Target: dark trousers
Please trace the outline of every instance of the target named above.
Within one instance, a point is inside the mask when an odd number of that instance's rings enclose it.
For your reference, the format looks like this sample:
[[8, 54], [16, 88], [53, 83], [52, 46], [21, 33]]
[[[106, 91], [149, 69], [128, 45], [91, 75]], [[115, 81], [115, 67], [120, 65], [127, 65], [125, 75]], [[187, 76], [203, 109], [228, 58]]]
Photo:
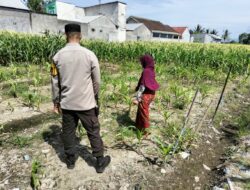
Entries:
[[83, 111], [62, 110], [62, 127], [63, 129], [62, 138], [64, 145], [64, 149], [66, 154], [73, 155], [76, 153], [76, 130], [79, 120], [83, 123], [82, 124], [87, 132], [88, 137], [92, 148], [92, 153], [94, 157], [104, 156], [103, 155], [103, 142], [100, 136], [100, 127], [99, 123], [98, 118], [96, 115], [95, 109], [90, 109], [92, 110], [84, 111]]

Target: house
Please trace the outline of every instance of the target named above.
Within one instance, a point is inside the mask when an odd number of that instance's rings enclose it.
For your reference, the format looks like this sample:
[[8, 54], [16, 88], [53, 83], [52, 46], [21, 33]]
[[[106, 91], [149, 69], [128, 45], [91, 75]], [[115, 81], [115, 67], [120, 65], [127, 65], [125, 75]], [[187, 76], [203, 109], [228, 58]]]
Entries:
[[5, 0], [1, 0], [0, 3], [0, 30], [12, 31], [17, 32], [27, 33], [42, 34], [47, 31], [49, 31], [53, 33], [58, 33], [58, 24], [57, 17], [56, 15], [41, 13], [35, 13], [30, 10], [29, 9], [24, 3], [22, 0], [11, 0], [13, 1]]
[[20, 32], [30, 33], [31, 31], [30, 10], [28, 8], [22, 1], [18, 0], [1, 0], [0, 3], [0, 30], [4, 30]]
[[58, 20], [58, 27], [60, 31], [60, 32], [64, 33], [64, 28], [65, 24], [75, 22], [73, 23], [77, 23], [81, 25], [81, 30], [83, 38], [90, 39], [97, 39], [109, 41], [114, 41], [118, 40], [111, 37], [113, 37], [112, 34], [117, 30], [116, 27], [112, 21], [105, 16], [101, 15], [96, 15], [98, 16], [86, 16], [81, 19], [61, 20], [63, 19]]
[[220, 43], [222, 42], [222, 38], [220, 36], [212, 34], [201, 33], [199, 34], [193, 34], [192, 36], [194, 40], [194, 42], [203, 43]]
[[126, 40], [129, 41], [130, 41], [147, 40], [151, 38], [151, 31], [142, 23], [130, 23], [132, 24], [127, 24], [126, 27], [127, 32], [126, 35]]
[[[86, 24], [91, 29], [84, 33], [86, 38], [95, 39], [104, 39], [110, 41], [126, 41], [126, 4], [119, 1], [112, 2], [108, 3], [100, 4], [88, 7], [79, 7], [72, 4], [66, 3], [60, 1], [56, 1], [57, 19], [58, 17], [59, 22], [66, 21], [70, 21], [82, 24]], [[92, 17], [96, 19], [92, 20], [99, 24], [94, 25], [92, 21], [87, 23], [85, 21]], [[92, 24], [90, 27], [90, 22]], [[104, 38], [100, 37], [103, 36]], [[102, 17], [99, 16], [102, 15]]]
[[82, 33], [85, 39], [100, 39], [110, 41], [126, 41], [126, 4], [118, 1], [86, 7], [79, 7], [72, 4], [66, 3], [59, 1], [48, 1], [46, 8], [47, 13], [35, 13], [29, 10], [22, 0], [0, 0], [0, 30], [6, 30], [11, 31], [28, 33], [41, 34], [48, 32], [56, 34], [60, 33], [64, 33], [64, 26], [69, 23], [79, 23], [82, 27]]
[[174, 30], [174, 29], [167, 25], [165, 25], [162, 23], [158, 21], [132, 16], [130, 16], [127, 20], [127, 24], [137, 24], [141, 23], [145, 25], [148, 30], [149, 30], [151, 34], [149, 39], [147, 40], [165, 41], [179, 41], [180, 37], [180, 34]]
[[190, 33], [188, 27], [172, 27], [174, 30], [180, 34], [180, 41], [183, 42], [192, 42], [192, 38]]

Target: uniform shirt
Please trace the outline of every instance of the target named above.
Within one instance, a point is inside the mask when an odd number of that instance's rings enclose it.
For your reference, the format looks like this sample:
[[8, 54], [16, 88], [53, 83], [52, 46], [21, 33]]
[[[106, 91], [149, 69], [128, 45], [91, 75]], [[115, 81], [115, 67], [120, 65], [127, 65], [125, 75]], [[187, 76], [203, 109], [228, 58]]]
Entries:
[[60, 50], [53, 58], [52, 71], [51, 69], [52, 77], [52, 91], [53, 101], [55, 104], [60, 103], [61, 109], [81, 111], [89, 110], [97, 106], [96, 101], [94, 96], [98, 94], [100, 82], [100, 72], [98, 60], [95, 54], [91, 51], [81, 46], [77, 43], [68, 43], [65, 47]]

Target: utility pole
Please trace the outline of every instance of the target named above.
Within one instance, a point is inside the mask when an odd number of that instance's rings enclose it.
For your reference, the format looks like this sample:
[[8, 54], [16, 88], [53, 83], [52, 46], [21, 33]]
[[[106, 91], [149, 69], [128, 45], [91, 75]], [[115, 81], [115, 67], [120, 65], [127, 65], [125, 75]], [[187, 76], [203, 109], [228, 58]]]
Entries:
[[101, 15], [101, 0], [99, 0], [99, 15]]

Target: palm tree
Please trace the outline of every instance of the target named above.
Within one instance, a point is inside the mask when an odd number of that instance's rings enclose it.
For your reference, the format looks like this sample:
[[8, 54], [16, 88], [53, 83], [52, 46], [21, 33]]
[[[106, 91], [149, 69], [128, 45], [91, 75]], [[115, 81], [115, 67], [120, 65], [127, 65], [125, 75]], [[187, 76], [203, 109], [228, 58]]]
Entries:
[[200, 25], [199, 24], [194, 28], [193, 32], [197, 34], [202, 33], [204, 33], [204, 28]]
[[218, 31], [214, 29], [209, 33], [211, 34], [218, 35]]
[[230, 34], [228, 29], [226, 29], [223, 34], [222, 37], [224, 41], [224, 42], [229, 39], [229, 36]]

